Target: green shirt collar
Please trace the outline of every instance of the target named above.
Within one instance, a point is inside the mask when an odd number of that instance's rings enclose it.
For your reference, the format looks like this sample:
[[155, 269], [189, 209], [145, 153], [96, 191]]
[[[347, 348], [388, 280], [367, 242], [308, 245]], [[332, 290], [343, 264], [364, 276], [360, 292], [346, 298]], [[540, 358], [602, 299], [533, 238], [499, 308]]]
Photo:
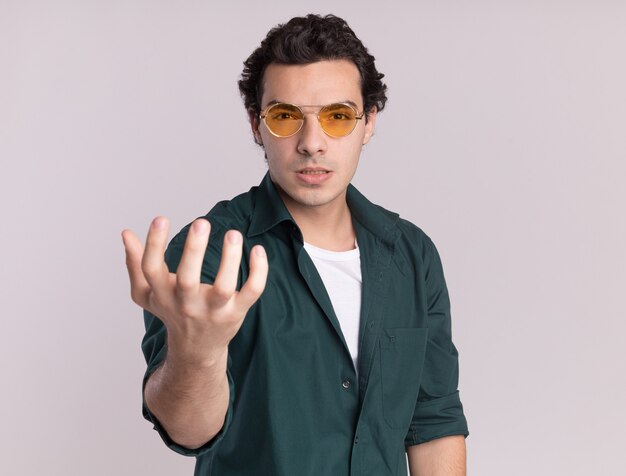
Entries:
[[[399, 214], [391, 212], [373, 204], [358, 191], [353, 185], [349, 183], [347, 191], [347, 203], [351, 211], [353, 218], [375, 235], [385, 242], [393, 243], [399, 234], [396, 228], [396, 224], [399, 218]], [[275, 186], [267, 172], [257, 190], [255, 203], [247, 236], [252, 237], [263, 233], [284, 221], [290, 221], [295, 224], [293, 218], [286, 207]]]
[[264, 233], [275, 226], [284, 221], [290, 221], [296, 224], [284, 203], [271, 179], [268, 171], [257, 189], [250, 225], [246, 236], [251, 237]]

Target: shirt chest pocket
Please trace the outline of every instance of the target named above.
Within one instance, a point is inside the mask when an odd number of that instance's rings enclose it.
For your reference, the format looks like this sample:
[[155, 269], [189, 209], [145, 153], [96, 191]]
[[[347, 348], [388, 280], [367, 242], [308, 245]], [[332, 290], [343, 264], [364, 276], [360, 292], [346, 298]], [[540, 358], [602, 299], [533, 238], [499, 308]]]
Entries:
[[412, 418], [419, 390], [423, 368], [428, 332], [428, 328], [394, 328], [392, 329], [383, 329], [380, 340], [381, 389], [383, 416], [388, 425], [395, 429], [408, 428]]

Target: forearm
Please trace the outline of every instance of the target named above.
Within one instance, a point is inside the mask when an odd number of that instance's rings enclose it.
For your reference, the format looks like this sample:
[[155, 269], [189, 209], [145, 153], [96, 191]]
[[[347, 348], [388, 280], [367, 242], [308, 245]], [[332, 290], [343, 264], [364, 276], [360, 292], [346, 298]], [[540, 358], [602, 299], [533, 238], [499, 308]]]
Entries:
[[163, 364], [150, 376], [145, 387], [145, 398], [148, 408], [156, 417], [172, 440], [182, 446], [193, 449], [201, 446], [213, 438], [223, 426], [229, 402], [229, 386], [226, 372], [227, 362], [227, 349], [213, 361], [200, 366], [193, 366], [180, 361], [168, 354]]
[[436, 439], [421, 444], [408, 447], [407, 452], [411, 476], [466, 476], [466, 449], [464, 436], [460, 435], [455, 435]]

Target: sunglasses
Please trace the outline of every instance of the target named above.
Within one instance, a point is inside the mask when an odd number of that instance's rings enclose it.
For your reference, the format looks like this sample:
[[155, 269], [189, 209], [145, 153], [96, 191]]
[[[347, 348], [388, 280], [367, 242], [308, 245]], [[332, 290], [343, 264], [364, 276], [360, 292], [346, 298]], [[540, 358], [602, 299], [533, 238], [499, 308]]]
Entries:
[[[301, 130], [304, 122], [304, 113], [301, 108], [319, 107], [321, 106], [299, 106], [287, 103], [276, 103], [268, 106], [259, 116], [263, 121], [268, 129], [274, 136], [284, 138], [293, 136]], [[348, 103], [335, 103], [326, 106], [322, 106], [316, 116], [324, 132], [328, 135], [335, 138], [347, 136], [355, 129], [358, 120], [363, 119], [364, 113], [359, 115], [356, 109]]]

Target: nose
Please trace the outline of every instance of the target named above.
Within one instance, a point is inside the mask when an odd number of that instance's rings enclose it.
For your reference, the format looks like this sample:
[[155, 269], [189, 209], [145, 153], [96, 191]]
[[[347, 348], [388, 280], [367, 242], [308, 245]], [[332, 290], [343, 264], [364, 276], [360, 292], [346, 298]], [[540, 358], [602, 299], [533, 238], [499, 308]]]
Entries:
[[327, 149], [327, 137], [320, 124], [315, 113], [304, 114], [304, 122], [300, 131], [297, 149], [299, 153], [312, 157], [319, 157], [324, 155]]

